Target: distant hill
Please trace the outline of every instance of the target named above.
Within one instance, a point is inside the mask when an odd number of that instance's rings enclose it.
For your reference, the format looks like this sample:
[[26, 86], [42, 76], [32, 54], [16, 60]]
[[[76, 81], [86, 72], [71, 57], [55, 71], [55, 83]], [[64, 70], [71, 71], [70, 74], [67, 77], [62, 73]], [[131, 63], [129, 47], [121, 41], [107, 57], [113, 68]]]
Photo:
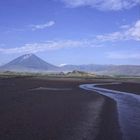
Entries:
[[74, 70], [71, 72], [69, 72], [65, 75], [70, 76], [77, 77], [75, 76], [80, 77], [82, 77], [80, 76], [85, 77], [96, 77], [97, 75], [86, 72]]
[[55, 71], [59, 68], [58, 67], [53, 65], [46, 62], [40, 58], [33, 54], [26, 54], [24, 55], [23, 55], [19, 57], [4, 65], [0, 67], [0, 70], [5, 71], [25, 71], [32, 72], [37, 71], [35, 72], [42, 71]]
[[46, 62], [37, 56], [33, 54], [25, 54], [0, 67], [0, 71], [9, 71], [26, 72], [66, 72], [71, 72], [68, 74], [73, 75], [85, 75], [85, 73], [80, 73], [83, 72], [92, 73], [96, 74], [107, 75], [127, 75], [136, 76], [140, 76], [140, 65], [98, 65], [94, 64], [86, 65], [66, 65], [59, 67]]

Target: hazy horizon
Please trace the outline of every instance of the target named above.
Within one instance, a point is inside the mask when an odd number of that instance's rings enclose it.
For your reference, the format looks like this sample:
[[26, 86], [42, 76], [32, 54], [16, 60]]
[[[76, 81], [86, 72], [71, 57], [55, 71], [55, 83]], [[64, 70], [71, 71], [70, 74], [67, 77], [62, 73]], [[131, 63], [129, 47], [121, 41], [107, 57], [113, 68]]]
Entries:
[[120, 65], [140, 65], [140, 0], [116, 0], [114, 1], [110, 0], [106, 1], [102, 0], [100, 2], [96, 0], [48, 0], [50, 1], [42, 0], [38, 1], [32, 0], [19, 0], [21, 1], [14, 0], [12, 1], [8, 0], [0, 1], [0, 15], [1, 19], [0, 24], [0, 65], [6, 64], [8, 62], [22, 55], [29, 53], [33, 53], [49, 63], [56, 65], [71, 64], [75, 65], [88, 64], [104, 64], [111, 65], [109, 64]]
[[136, 66], [140, 66], [139, 64], [99, 64], [95, 63], [83, 64], [85, 63], [77, 64], [61, 64], [57, 65], [47, 61], [47, 60], [44, 59], [33, 53], [27, 53], [29, 54], [25, 54], [15, 57], [17, 58], [14, 58], [11, 60], [7, 62], [2, 64], [1, 62], [0, 66], [2, 66], [9, 63], [9, 62], [13, 61], [19, 57], [23, 56], [30, 55], [30, 54], [35, 55], [46, 62], [53, 65], [60, 67], [67, 65], [76, 65], [74, 66], [83, 65], [109, 65], [107, 66], [112, 65], [117, 65], [115, 66], [119, 65], [117, 66], [122, 65], [127, 65], [125, 66], [129, 65]]

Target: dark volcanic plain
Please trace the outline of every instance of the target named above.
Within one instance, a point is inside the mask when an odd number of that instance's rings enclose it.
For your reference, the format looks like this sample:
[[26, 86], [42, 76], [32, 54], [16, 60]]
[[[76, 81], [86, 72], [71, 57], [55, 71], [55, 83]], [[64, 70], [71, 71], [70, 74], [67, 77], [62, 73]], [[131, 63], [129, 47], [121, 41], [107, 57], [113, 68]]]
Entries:
[[122, 84], [110, 85], [112, 84], [108, 85], [102, 85], [97, 87], [101, 87], [114, 90], [127, 92], [134, 93], [139, 95], [140, 93], [140, 83], [125, 82], [120, 83]]
[[[44, 78], [38, 78], [32, 77], [26, 76], [28, 77], [22, 77], [0, 78], [0, 140], [95, 140], [121, 140], [122, 138], [118, 122], [116, 105], [115, 101], [108, 98], [100, 95], [95, 92], [87, 91], [83, 90], [78, 87], [80, 84], [89, 83], [94, 83], [94, 80], [80, 80], [74, 79]], [[40, 87], [45, 87], [49, 89], [43, 90], [34, 90]], [[50, 90], [56, 88], [62, 90]]]

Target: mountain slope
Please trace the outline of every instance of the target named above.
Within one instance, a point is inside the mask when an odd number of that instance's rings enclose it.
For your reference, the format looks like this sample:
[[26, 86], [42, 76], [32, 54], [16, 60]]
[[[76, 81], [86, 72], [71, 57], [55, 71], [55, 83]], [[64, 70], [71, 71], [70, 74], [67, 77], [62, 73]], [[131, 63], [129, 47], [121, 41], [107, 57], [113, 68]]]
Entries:
[[53, 71], [58, 69], [59, 68], [55, 66], [46, 62], [35, 55], [33, 54], [27, 54], [23, 55], [13, 60], [7, 64], [3, 66], [0, 68], [1, 70], [16, 71], [29, 71], [27, 72], [34, 71]]

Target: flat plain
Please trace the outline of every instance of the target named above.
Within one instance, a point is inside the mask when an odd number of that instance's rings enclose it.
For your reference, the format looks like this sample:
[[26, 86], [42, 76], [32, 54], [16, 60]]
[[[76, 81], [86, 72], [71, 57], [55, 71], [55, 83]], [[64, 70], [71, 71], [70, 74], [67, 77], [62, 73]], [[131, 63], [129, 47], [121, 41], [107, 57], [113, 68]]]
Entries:
[[[0, 80], [0, 139], [3, 140], [53, 140], [110, 140], [121, 140], [122, 136], [119, 125], [118, 120], [118, 115], [115, 101], [107, 97], [100, 95], [96, 92], [90, 91], [86, 91], [79, 88], [79, 85], [87, 83], [98, 83], [102, 82], [115, 81], [108, 79], [91, 79], [69, 78], [47, 78], [43, 77], [21, 76], [13, 76], [9, 77], [1, 77]], [[117, 89], [131, 91], [137, 92], [140, 91], [140, 83], [132, 83], [125, 82], [122, 86], [118, 86]], [[114, 88], [116, 87], [110, 86], [106, 88]]]

